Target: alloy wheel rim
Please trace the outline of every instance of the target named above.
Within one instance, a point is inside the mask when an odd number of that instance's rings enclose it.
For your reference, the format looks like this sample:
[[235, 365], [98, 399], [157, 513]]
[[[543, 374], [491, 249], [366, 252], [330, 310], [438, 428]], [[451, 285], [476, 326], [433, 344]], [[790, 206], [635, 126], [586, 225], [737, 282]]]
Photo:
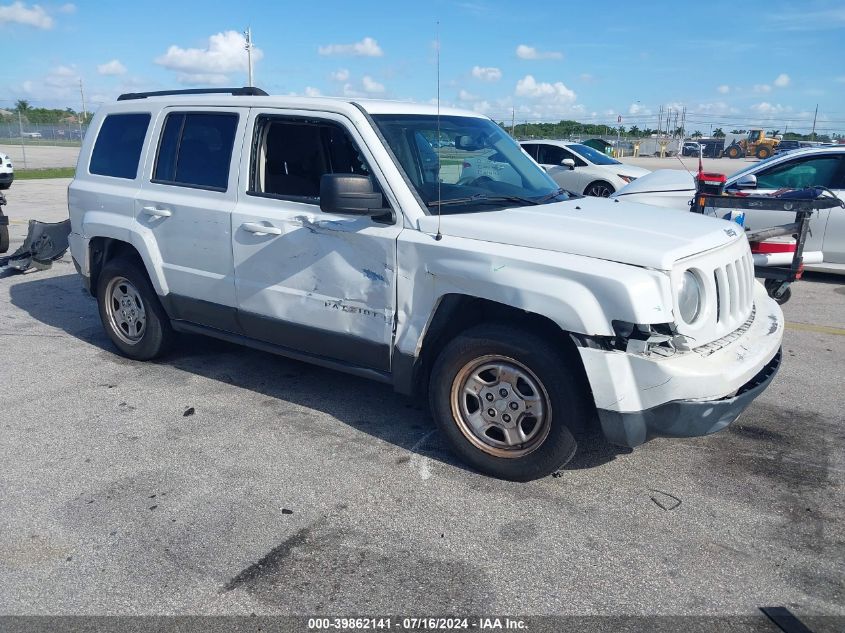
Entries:
[[461, 433], [475, 446], [489, 455], [506, 458], [518, 458], [536, 450], [547, 438], [550, 430], [552, 411], [548, 393], [539, 378], [526, 366], [512, 358], [498, 355], [487, 355], [467, 363], [456, 375], [451, 388], [451, 405], [453, 417]]
[[115, 277], [108, 284], [105, 294], [106, 310], [111, 329], [120, 340], [129, 345], [135, 345], [142, 339], [146, 330], [146, 312], [144, 304], [139, 292], [129, 280], [123, 277]]

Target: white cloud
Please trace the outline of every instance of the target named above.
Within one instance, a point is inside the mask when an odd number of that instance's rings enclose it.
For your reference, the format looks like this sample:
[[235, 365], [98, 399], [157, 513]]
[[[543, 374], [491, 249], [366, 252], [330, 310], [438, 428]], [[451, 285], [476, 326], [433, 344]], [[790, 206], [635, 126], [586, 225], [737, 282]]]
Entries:
[[485, 81], [494, 82], [500, 80], [502, 76], [502, 71], [496, 67], [486, 67], [474, 66], [471, 72], [473, 77]]
[[369, 94], [380, 94], [385, 92], [385, 86], [382, 84], [376, 81], [371, 77], [367, 75], [362, 77], [362, 85], [365, 92]]
[[7, 6], [0, 6], [0, 24], [13, 23], [31, 26], [36, 28], [45, 29], [52, 29], [55, 23], [52, 17], [39, 5], [35, 4], [30, 7], [19, 1], [17, 1]]
[[56, 10], [60, 13], [67, 14], [72, 14], [76, 12], [77, 8], [75, 4], [71, 3], [66, 3], [62, 5]]
[[771, 92], [771, 86], [766, 84], [755, 84], [753, 88], [755, 93], [767, 93]]
[[717, 91], [721, 94], [728, 94], [730, 91], [730, 86], [725, 84], [718, 86]]
[[319, 55], [348, 55], [370, 57], [380, 57], [384, 54], [376, 40], [370, 37], [366, 37], [359, 42], [348, 44], [331, 44], [317, 47]]
[[320, 90], [314, 87], [307, 86], [304, 91], [305, 96], [312, 97], [318, 97], [322, 94]]
[[344, 82], [348, 81], [350, 74], [348, 69], [341, 68], [331, 73], [330, 77], [333, 81]]
[[484, 115], [489, 114], [493, 107], [488, 101], [484, 100], [477, 102], [473, 104], [473, 109], [474, 111]]
[[772, 104], [768, 102], [763, 102], [750, 106], [750, 109], [760, 115], [777, 115], [791, 110], [791, 108], [782, 106], [781, 104]]
[[221, 86], [229, 83], [228, 75], [215, 73], [179, 73], [176, 78], [177, 82], [183, 85], [198, 86], [208, 85]]
[[630, 105], [628, 109], [628, 115], [651, 115], [651, 110], [645, 107], [640, 104], [635, 102]]
[[782, 73], [773, 81], [774, 86], [779, 87], [787, 87], [790, 83], [791, 80], [788, 74]]
[[533, 99], [543, 99], [550, 102], [559, 103], [574, 103], [576, 99], [576, 94], [561, 82], [550, 83], [546, 82], [537, 82], [532, 75], [527, 75], [517, 82], [515, 94], [521, 97], [525, 97]]
[[[238, 72], [246, 72], [248, 68], [248, 60], [245, 48], [245, 38], [241, 33], [234, 31], [226, 31], [209, 36], [207, 48], [183, 48], [171, 44], [166, 53], [154, 59], [155, 63], [170, 70], [179, 72], [177, 79], [181, 84], [193, 84], [210, 83], [218, 86], [228, 81], [227, 73]], [[261, 48], [253, 47], [252, 55], [254, 62], [264, 57]]]
[[125, 74], [127, 70], [126, 66], [122, 64], [118, 59], [114, 59], [106, 63], [97, 66], [97, 72], [101, 75], [105, 75], [112, 76]]
[[516, 53], [517, 57], [527, 60], [552, 59], [563, 59], [563, 54], [556, 51], [540, 51], [534, 47], [521, 44], [516, 47]]
[[478, 101], [479, 97], [461, 88], [458, 95], [458, 99], [461, 101], [467, 101], [469, 102], [474, 101]]

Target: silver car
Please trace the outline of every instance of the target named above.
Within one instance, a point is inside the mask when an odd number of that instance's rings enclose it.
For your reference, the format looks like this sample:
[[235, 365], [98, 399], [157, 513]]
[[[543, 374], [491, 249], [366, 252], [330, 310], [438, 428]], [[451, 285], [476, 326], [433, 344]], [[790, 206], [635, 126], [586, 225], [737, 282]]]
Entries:
[[[731, 175], [726, 181], [726, 189], [771, 193], [782, 188], [824, 187], [834, 192], [840, 199], [845, 200], [845, 146], [807, 148], [776, 155], [766, 160], [754, 163]], [[613, 197], [622, 201], [643, 203], [679, 210], [689, 210], [689, 204], [695, 192], [694, 177], [687, 172], [676, 170], [659, 170], [640, 178], [615, 193]], [[817, 212], [810, 220], [810, 233], [805, 244], [805, 251], [822, 251], [823, 263], [805, 266], [808, 270], [845, 274], [845, 208], [834, 208]], [[752, 210], [746, 213], [745, 225], [752, 231], [783, 223], [783, 214], [775, 211]]]

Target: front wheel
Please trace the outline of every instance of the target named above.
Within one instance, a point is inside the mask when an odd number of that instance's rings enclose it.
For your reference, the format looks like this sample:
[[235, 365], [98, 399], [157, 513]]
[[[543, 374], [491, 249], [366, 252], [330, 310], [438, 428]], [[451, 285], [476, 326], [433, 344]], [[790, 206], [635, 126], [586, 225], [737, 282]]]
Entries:
[[538, 337], [511, 326], [488, 324], [472, 328], [460, 334], [446, 345], [438, 357], [432, 370], [429, 390], [432, 415], [456, 454], [475, 469], [488, 475], [514, 481], [527, 481], [548, 475], [565, 465], [575, 453], [577, 445], [570, 428], [582, 428], [588, 416], [587, 399], [563, 356], [550, 350], [548, 344]]
[[598, 181], [590, 184], [584, 191], [584, 195], [598, 197], [608, 197], [615, 192], [613, 186], [606, 182], [602, 181]]
[[727, 149], [725, 153], [729, 159], [736, 159], [740, 158], [740, 148], [736, 146], [732, 146]]

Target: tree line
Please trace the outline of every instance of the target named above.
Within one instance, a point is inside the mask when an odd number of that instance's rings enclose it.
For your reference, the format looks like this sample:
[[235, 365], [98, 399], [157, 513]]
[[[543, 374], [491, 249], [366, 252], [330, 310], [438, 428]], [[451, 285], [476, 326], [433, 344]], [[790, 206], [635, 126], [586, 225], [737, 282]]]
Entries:
[[[31, 124], [37, 124], [56, 125], [66, 123], [77, 123], [80, 119], [80, 112], [76, 111], [71, 108], [59, 109], [40, 108], [34, 107], [26, 100], [21, 99], [16, 102], [12, 112], [16, 120], [19, 113], [24, 121]], [[83, 123], [90, 118], [90, 113], [85, 112], [82, 118]]]

